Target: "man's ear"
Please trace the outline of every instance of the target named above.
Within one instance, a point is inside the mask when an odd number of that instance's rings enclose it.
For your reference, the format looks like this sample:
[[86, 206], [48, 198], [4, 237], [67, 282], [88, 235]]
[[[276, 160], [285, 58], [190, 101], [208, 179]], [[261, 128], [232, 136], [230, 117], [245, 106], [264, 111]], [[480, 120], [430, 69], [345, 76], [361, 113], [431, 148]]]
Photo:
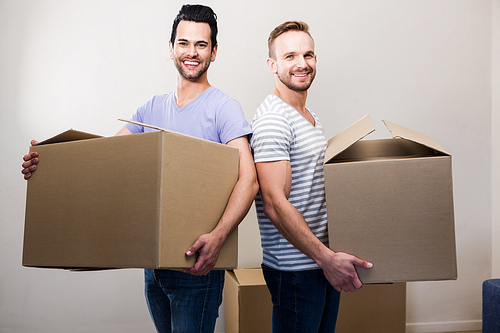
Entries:
[[218, 48], [218, 44], [217, 44], [213, 47], [211, 55], [211, 62], [214, 62], [215, 61]]
[[275, 60], [271, 58], [268, 58], [267, 61], [268, 68], [274, 73], [272, 74], [276, 74], [277, 72], [277, 65]]
[[173, 45], [171, 41], [169, 39], [169, 55], [172, 60], [174, 59], [173, 49]]

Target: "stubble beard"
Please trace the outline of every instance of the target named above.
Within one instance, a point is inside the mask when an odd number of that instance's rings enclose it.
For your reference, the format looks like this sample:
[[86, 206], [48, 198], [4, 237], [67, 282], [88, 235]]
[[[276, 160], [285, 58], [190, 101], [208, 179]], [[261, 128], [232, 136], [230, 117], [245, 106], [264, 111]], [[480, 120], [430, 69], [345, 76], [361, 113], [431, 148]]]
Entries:
[[311, 69], [309, 73], [310, 78], [309, 82], [306, 82], [299, 84], [292, 82], [292, 78], [293, 74], [292, 73], [288, 73], [284, 74], [279, 71], [277, 73], [279, 80], [288, 88], [294, 91], [306, 91], [309, 89], [313, 82], [315, 77], [315, 72]]
[[[183, 60], [176, 58], [174, 62], [174, 64], [180, 75], [185, 79], [191, 81], [195, 81], [204, 75], [205, 73], [208, 69], [210, 65], [210, 61], [205, 61], [207, 60], [202, 61], [198, 59], [183, 59]], [[185, 60], [191, 61], [195, 61], [199, 62], [199, 64], [200, 68], [199, 68], [195, 71], [189, 71], [185, 68], [183, 66], [183, 61]]]

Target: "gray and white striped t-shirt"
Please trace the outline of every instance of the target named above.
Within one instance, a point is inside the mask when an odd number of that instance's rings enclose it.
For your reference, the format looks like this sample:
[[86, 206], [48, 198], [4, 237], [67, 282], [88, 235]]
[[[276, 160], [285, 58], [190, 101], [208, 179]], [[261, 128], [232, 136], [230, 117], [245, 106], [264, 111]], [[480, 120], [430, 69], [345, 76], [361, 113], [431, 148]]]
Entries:
[[[259, 107], [253, 120], [252, 125], [253, 134], [251, 142], [255, 163], [285, 160], [290, 160], [292, 175], [292, 183], [289, 201], [302, 215], [313, 232], [324, 244], [328, 246], [327, 219], [324, 183], [323, 163], [327, 141], [324, 135], [324, 131], [317, 116], [309, 110], [315, 121], [315, 127], [308, 121], [295, 109], [275, 95], [269, 95]], [[255, 201], [263, 251], [263, 263], [271, 268], [287, 271], [309, 270], [319, 268], [315, 262], [297, 249], [285, 239], [264, 214], [262, 200], [259, 192]]]

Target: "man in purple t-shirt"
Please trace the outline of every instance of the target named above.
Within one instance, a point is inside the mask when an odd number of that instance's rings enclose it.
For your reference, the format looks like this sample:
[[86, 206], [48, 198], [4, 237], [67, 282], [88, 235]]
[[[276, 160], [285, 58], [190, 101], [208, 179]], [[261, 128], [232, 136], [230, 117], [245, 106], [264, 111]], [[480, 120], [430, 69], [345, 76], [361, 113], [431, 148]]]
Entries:
[[[248, 142], [248, 135], [252, 133], [238, 102], [210, 85], [207, 76], [207, 71], [211, 62], [215, 60], [218, 48], [216, 15], [210, 7], [199, 5], [184, 5], [174, 21], [169, 46], [169, 53], [178, 72], [176, 90], [168, 94], [156, 96], [137, 109], [132, 118], [133, 120], [212, 141], [229, 145], [239, 149], [239, 176], [222, 217], [214, 230], [207, 234], [201, 235], [193, 245], [185, 251], [187, 256], [198, 254], [198, 258], [194, 266], [184, 272], [168, 270], [145, 269], [145, 292], [149, 310], [158, 332], [213, 332], [222, 296], [224, 277], [224, 271], [212, 270], [216, 262], [222, 245], [228, 236], [246, 215], [258, 190], [258, 186], [255, 169]], [[23, 170], [24, 178], [29, 180], [39, 161], [36, 151], [24, 156]], [[138, 125], [127, 124], [116, 135], [125, 135], [152, 130]], [[33, 140], [32, 145], [38, 144]]]

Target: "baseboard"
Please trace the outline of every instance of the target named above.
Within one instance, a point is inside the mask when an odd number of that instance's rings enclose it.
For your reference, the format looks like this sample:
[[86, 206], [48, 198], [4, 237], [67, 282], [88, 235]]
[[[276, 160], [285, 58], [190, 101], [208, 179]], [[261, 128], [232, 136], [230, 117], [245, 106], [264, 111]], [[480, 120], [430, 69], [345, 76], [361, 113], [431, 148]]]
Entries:
[[424, 333], [453, 332], [476, 331], [480, 331], [482, 328], [482, 320], [471, 320], [467, 321], [456, 321], [444, 322], [422, 323], [406, 323], [406, 333]]

